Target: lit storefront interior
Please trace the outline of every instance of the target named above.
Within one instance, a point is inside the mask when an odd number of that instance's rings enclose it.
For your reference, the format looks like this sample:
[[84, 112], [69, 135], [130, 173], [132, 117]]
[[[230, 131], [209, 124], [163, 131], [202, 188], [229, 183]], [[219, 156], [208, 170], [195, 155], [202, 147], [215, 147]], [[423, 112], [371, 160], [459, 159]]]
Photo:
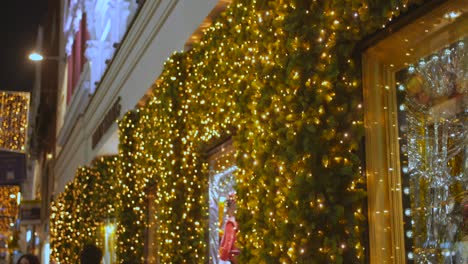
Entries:
[[368, 183], [370, 250], [371, 263], [410, 263], [466, 263], [468, 238], [466, 229], [468, 200], [467, 190], [468, 160], [468, 56], [467, 52], [468, 18], [466, 1], [450, 1], [418, 17], [367, 50], [363, 56], [363, 80], [366, 133], [366, 159]]

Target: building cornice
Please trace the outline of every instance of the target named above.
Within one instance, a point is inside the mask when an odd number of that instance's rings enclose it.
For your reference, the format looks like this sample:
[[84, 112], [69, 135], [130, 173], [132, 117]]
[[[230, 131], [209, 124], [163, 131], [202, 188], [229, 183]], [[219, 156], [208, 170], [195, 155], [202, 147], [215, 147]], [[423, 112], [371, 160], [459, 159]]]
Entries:
[[54, 170], [55, 175], [59, 175], [58, 180], [58, 185], [56, 190], [55, 188], [55, 192], [58, 193], [63, 191], [66, 184], [73, 179], [76, 169], [80, 166], [85, 166], [85, 148], [84, 143], [86, 143], [84, 129], [85, 124], [83, 121], [83, 116], [79, 115], [74, 125], [70, 135], [67, 139], [65, 144], [56, 159]]
[[[128, 77], [140, 59], [148, 45], [158, 33], [165, 21], [179, 1], [177, 0], [170, 3], [163, 1], [146, 1], [123, 40], [120, 46], [103, 76], [101, 81], [98, 86], [95, 93], [92, 97], [87, 109], [86, 113], [95, 113], [102, 104], [103, 100], [108, 99], [109, 103], [115, 100], [118, 96], [119, 91], [122, 85]], [[118, 86], [114, 86], [113, 83], [121, 84]]]
[[[91, 134], [96, 129], [104, 116], [104, 114], [112, 104], [119, 96], [123, 85], [129, 77], [150, 43], [156, 36], [179, 1], [172, 1], [169, 3], [165, 1], [146, 1], [122, 42], [114, 57], [102, 78], [85, 112], [85, 117], [89, 122]], [[133, 108], [135, 105], [123, 105], [124, 111], [129, 108]], [[156, 71], [153, 76], [160, 75]], [[152, 85], [148, 82], [147, 89]]]
[[70, 134], [73, 129], [75, 123], [78, 118], [84, 111], [84, 106], [88, 105], [89, 97], [89, 81], [87, 80], [89, 75], [89, 65], [85, 63], [85, 66], [81, 75], [80, 80], [77, 85], [78, 89], [73, 95], [70, 100], [70, 104], [68, 107], [62, 128], [59, 132], [57, 139], [58, 145], [64, 145], [68, 139]]

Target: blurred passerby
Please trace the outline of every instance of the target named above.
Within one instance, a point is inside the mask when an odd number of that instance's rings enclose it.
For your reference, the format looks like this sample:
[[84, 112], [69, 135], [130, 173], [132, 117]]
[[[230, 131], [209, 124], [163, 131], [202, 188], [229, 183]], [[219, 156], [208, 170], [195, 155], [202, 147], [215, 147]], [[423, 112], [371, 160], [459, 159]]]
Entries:
[[32, 254], [24, 254], [18, 259], [17, 264], [40, 264], [38, 257]]
[[102, 259], [102, 252], [100, 248], [93, 244], [86, 244], [83, 248], [83, 249], [80, 255], [80, 260], [81, 264], [100, 264]]

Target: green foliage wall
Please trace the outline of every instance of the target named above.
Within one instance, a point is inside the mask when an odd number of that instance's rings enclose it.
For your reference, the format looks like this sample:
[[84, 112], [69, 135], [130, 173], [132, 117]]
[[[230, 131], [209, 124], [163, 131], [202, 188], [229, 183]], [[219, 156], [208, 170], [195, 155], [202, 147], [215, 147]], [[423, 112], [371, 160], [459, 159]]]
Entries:
[[359, 146], [363, 133], [363, 120], [359, 64], [353, 51], [357, 41], [381, 27], [405, 7], [405, 3], [380, 1], [236, 1], [211, 28], [207, 30], [200, 44], [187, 53], [174, 55], [166, 64], [162, 75], [153, 88], [154, 98], [140, 110], [138, 150], [134, 161], [151, 172], [142, 178], [144, 182], [155, 181], [159, 210], [158, 253], [162, 263], [186, 263], [195, 259], [205, 262], [202, 252], [206, 251], [207, 207], [207, 190], [208, 180], [203, 149], [223, 134], [232, 134], [238, 155], [237, 187], [239, 202], [238, 216], [241, 227], [239, 242], [242, 249], [241, 259], [242, 263], [365, 263], [366, 229], [364, 179], [361, 172], [362, 151]]
[[144, 175], [142, 169], [142, 164], [135, 163], [135, 159], [139, 157], [133, 154], [140, 148], [136, 142], [140, 135], [139, 131], [135, 126], [138, 119], [138, 113], [132, 112], [128, 112], [124, 117], [120, 123], [125, 123], [125, 126], [120, 125], [120, 129], [121, 133], [117, 169], [117, 173], [121, 191], [116, 195], [120, 205], [118, 213], [118, 230], [117, 228], [118, 239], [117, 256], [119, 260], [143, 262], [143, 249], [146, 219], [144, 214], [146, 206], [145, 195], [146, 182], [140, 180]]
[[[239, 1], [234, 2], [206, 32], [201, 42], [188, 52], [174, 55], [166, 62], [163, 72], [152, 88], [153, 96], [146, 106], [126, 114], [119, 124], [121, 134], [117, 170], [120, 192], [118, 196], [119, 245], [118, 250], [119, 260], [143, 260], [148, 192], [156, 192], [156, 214], [148, 216], [157, 222], [156, 243], [153, 247], [161, 263], [207, 263], [208, 177], [205, 149], [225, 135], [232, 135], [237, 152], [237, 184], [239, 233], [240, 263], [364, 263], [366, 259], [366, 243], [365, 180], [362, 174], [362, 150], [359, 145], [363, 135], [362, 95], [358, 54], [353, 53], [358, 41], [382, 27], [407, 7], [404, 1], [365, 1], [343, 0], [311, 1], [301, 0], [281, 1]], [[58, 199], [69, 201], [76, 199], [71, 187]], [[71, 203], [59, 205], [57, 212], [70, 212]], [[57, 256], [63, 256], [64, 248], [73, 246], [59, 243]], [[69, 230], [71, 228], [57, 225], [57, 229]]]
[[[193, 144], [187, 144], [185, 122], [180, 104], [184, 95], [181, 77], [185, 62], [184, 55], [175, 55], [167, 62], [177, 65], [173, 67], [167, 67], [161, 78], [161, 82], [155, 84], [153, 99], [143, 108], [127, 114], [120, 123], [121, 135], [121, 145], [120, 152], [122, 181], [126, 187], [122, 197], [124, 209], [122, 216], [125, 221], [122, 225], [126, 231], [120, 234], [121, 248], [121, 260], [143, 258], [141, 241], [136, 241], [135, 237], [140, 238], [145, 226], [143, 221], [148, 209], [144, 202], [133, 203], [136, 194], [141, 202], [150, 191], [156, 192], [156, 202], [158, 210], [157, 215], [151, 215], [158, 224], [157, 244], [151, 248], [158, 249], [158, 255], [161, 263], [185, 263], [189, 260], [189, 256], [202, 260], [205, 256], [204, 230], [204, 220], [206, 213], [206, 185], [201, 174], [201, 164], [192, 156], [185, 154], [196, 153], [192, 150]], [[133, 229], [138, 226], [138, 230]]]
[[52, 204], [52, 212], [50, 218], [50, 232], [52, 253], [51, 260], [59, 261], [65, 263], [79, 263], [79, 254], [86, 243], [90, 243], [99, 244], [98, 229], [100, 224], [106, 219], [115, 218], [117, 206], [115, 198], [118, 191], [118, 184], [115, 180], [116, 157], [103, 157], [93, 162], [93, 166], [79, 168], [76, 173], [73, 181], [66, 185], [64, 192], [60, 194]]
[[206, 229], [206, 198], [207, 178], [202, 148], [224, 133], [234, 133], [234, 143], [238, 151], [237, 187], [239, 200], [240, 243], [242, 248], [241, 261], [245, 263], [343, 262], [350, 263], [365, 261], [366, 219], [363, 204], [365, 204], [364, 179], [361, 172], [362, 151], [359, 146], [363, 133], [363, 118], [359, 66], [353, 53], [357, 41], [381, 27], [404, 8], [405, 3], [380, 1], [236, 1], [206, 33], [201, 43], [188, 53], [174, 55], [167, 63], [162, 76], [153, 89], [155, 98], [144, 108], [141, 122], [144, 144], [149, 145], [138, 152], [143, 159], [136, 161], [146, 163], [148, 154], [155, 162], [153, 169], [162, 170], [162, 174], [154, 173], [152, 179], [156, 184], [156, 191], [163, 197], [158, 200], [161, 212], [159, 256], [166, 262], [185, 262], [195, 259], [205, 262], [200, 254], [206, 247], [207, 238], [201, 234], [200, 227]]

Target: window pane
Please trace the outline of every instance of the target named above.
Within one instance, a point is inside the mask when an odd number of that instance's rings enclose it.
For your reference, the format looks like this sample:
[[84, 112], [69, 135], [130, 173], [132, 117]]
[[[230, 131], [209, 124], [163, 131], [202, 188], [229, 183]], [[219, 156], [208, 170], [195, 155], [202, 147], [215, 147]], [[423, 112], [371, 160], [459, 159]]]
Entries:
[[403, 190], [403, 206], [407, 255], [409, 260], [418, 263], [466, 263], [468, 251], [467, 215], [468, 201], [467, 190], [468, 180], [468, 70], [467, 38], [466, 37], [422, 59], [418, 62], [397, 73], [398, 118]]
[[237, 168], [235, 165], [234, 148], [231, 141], [228, 141], [215, 150], [215, 151], [209, 158], [209, 168], [210, 170], [209, 181], [209, 237], [210, 263], [216, 264], [219, 263], [218, 250], [219, 252], [219, 245], [224, 227], [226, 216], [225, 212], [226, 206], [226, 201], [230, 193], [234, 192], [235, 179], [233, 173]]

